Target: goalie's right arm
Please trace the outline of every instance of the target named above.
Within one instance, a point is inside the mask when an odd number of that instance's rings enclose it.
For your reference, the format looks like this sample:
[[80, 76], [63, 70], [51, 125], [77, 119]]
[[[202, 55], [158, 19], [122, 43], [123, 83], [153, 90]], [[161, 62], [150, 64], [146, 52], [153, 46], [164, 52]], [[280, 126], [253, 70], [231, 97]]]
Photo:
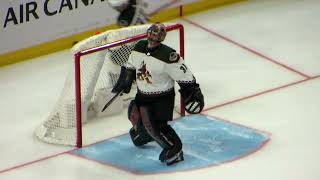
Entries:
[[129, 93], [131, 89], [132, 84], [135, 79], [135, 75], [136, 75], [135, 69], [132, 69], [121, 66], [120, 76], [112, 90], [113, 93], [117, 93], [121, 92], [121, 91], [125, 93]]

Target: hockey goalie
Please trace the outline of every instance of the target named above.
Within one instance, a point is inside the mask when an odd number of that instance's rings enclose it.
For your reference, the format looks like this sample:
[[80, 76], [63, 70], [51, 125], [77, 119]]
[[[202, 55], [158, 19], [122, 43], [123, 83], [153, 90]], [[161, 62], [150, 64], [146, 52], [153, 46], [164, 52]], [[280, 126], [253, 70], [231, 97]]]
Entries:
[[165, 39], [167, 34], [165, 25], [161, 23], [154, 23], [147, 29], [147, 40], [140, 40], [135, 46], [128, 60], [121, 68], [120, 77], [111, 92], [120, 92], [129, 93], [132, 88], [132, 82], [136, 79], [138, 89], [134, 100], [132, 100], [128, 109], [128, 118], [133, 126], [129, 131], [133, 144], [140, 147], [154, 140], [162, 149], [158, 159], [162, 162], [171, 165], [184, 160], [182, 148], [182, 143], [179, 136], [168, 122], [173, 120], [173, 113], [175, 97], [175, 82], [179, 83], [181, 96], [183, 97], [185, 104], [185, 110], [191, 114], [196, 114], [201, 112], [204, 106], [204, 97], [194, 75], [185, 63], [182, 57], [172, 48], [162, 43]]

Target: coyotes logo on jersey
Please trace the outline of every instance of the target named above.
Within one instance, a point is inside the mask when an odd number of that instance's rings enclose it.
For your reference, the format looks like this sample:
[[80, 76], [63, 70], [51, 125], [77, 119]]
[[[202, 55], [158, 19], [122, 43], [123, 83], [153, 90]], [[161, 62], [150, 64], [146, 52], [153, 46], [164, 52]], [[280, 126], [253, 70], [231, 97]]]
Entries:
[[145, 62], [143, 61], [141, 64], [140, 68], [138, 69], [137, 78], [139, 80], [145, 81], [144, 80], [148, 83], [151, 84], [153, 83], [149, 80], [152, 78], [152, 77], [149, 71], [147, 70]]

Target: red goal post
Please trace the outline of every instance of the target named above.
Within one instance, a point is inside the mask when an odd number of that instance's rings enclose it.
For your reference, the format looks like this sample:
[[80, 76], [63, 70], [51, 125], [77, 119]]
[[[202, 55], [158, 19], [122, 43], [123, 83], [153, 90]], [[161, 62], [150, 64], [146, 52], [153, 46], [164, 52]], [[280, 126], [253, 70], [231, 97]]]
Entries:
[[[146, 38], [146, 33], [145, 33], [121, 40], [96, 47], [80, 51], [75, 54], [74, 55], [75, 80], [75, 88], [76, 120], [76, 147], [80, 148], [81, 146], [82, 148], [82, 121], [81, 88], [81, 64], [80, 66], [81, 57], [89, 54], [107, 49], [119, 46], [125, 44], [141, 40], [142, 39]], [[167, 32], [174, 31], [179, 31], [179, 50], [180, 56], [184, 58], [185, 53], [184, 44], [184, 28], [182, 24], [172, 24], [174, 25], [170, 25], [166, 26], [166, 28]], [[181, 98], [180, 103], [180, 112], [181, 116], [184, 116], [185, 114], [184, 106]]]

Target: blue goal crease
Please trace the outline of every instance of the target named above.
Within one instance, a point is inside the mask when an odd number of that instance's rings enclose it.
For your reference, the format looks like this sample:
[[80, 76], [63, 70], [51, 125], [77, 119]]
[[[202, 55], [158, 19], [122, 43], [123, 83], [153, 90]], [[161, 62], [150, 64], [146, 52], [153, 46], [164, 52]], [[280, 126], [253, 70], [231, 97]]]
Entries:
[[94, 144], [71, 152], [73, 154], [116, 167], [121, 169], [139, 174], [170, 173], [169, 172], [183, 171], [202, 168], [217, 165], [235, 160], [248, 155], [260, 149], [269, 139], [269, 134], [239, 125], [217, 119], [213, 117], [204, 115], [193, 115], [180, 118], [180, 119], [171, 123], [172, 126], [180, 137], [183, 143], [184, 161], [178, 163], [171, 166], [167, 166], [159, 161], [158, 157], [162, 149], [154, 142], [149, 143], [141, 147], [135, 147], [132, 143], [129, 134], [123, 135]]

